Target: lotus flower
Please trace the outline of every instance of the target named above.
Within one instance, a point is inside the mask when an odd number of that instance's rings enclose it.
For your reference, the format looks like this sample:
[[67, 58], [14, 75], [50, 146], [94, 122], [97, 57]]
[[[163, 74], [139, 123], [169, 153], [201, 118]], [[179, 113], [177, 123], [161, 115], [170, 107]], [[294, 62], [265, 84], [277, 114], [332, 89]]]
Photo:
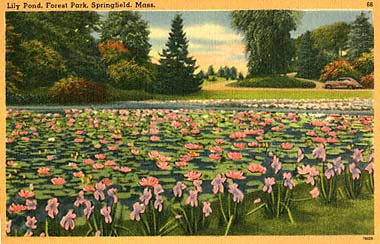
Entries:
[[60, 223], [61, 227], [65, 229], [65, 230], [69, 230], [69, 229], [73, 230], [75, 227], [75, 222], [76, 214], [73, 213], [73, 209], [70, 209], [66, 215], [61, 219]]
[[197, 207], [198, 205], [198, 191], [192, 190], [190, 190], [189, 193], [189, 195], [187, 199], [186, 200], [186, 204], [191, 206], [194, 207], [194, 206]]
[[179, 180], [173, 188], [173, 195], [176, 197], [180, 197], [182, 196], [182, 192], [185, 188], [186, 190], [186, 185], [185, 185], [180, 181]]
[[273, 159], [271, 165], [271, 167], [275, 170], [275, 174], [276, 174], [280, 171], [282, 167], [282, 163], [280, 162], [278, 157], [275, 155], [274, 154]]
[[36, 217], [33, 217], [27, 216], [26, 220], [25, 225], [28, 229], [35, 229], [37, 228], [36, 224], [37, 222]]
[[281, 143], [281, 145], [280, 145], [282, 149], [289, 150], [293, 148], [294, 144], [290, 143]]
[[226, 180], [227, 179], [220, 174], [217, 174], [215, 178], [211, 181], [211, 185], [213, 186], [213, 192], [215, 195], [218, 191], [222, 193], [224, 192], [224, 186], [223, 184]]
[[271, 193], [272, 191], [272, 185], [276, 184], [275, 183], [275, 179], [272, 177], [268, 177], [264, 179], [264, 183], [263, 192]]
[[210, 216], [211, 212], [212, 214], [211, 203], [209, 202], [203, 202], [203, 206], [202, 211], [204, 213], [205, 217], [206, 217]]
[[233, 196], [233, 201], [237, 203], [239, 203], [243, 200], [244, 196], [243, 192], [242, 191], [238, 189], [238, 185], [236, 183], [232, 183], [230, 184], [229, 185], [229, 190], [228, 190]]
[[320, 192], [318, 188], [319, 187], [315, 187], [309, 192], [312, 198], [317, 198], [319, 196]]
[[103, 215], [105, 219], [105, 223], [112, 223], [111, 208], [110, 206], [104, 206], [100, 211], [101, 215]]

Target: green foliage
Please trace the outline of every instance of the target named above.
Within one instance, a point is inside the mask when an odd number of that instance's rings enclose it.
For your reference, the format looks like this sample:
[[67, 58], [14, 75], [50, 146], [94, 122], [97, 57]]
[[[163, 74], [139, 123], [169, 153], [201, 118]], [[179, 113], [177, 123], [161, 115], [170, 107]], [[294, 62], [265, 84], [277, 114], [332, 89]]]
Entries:
[[220, 67], [217, 72], [217, 75], [220, 77], [226, 77], [225, 70], [223, 67]]
[[244, 75], [240, 72], [239, 71], [238, 78], [239, 81], [244, 79]]
[[295, 30], [297, 23], [297, 12], [285, 10], [244, 10], [242, 11], [233, 11], [232, 16], [232, 24], [238, 31], [244, 34], [244, 39], [246, 46], [246, 50], [248, 58], [248, 72], [250, 76], [261, 75], [283, 74], [287, 72], [293, 53], [292, 41], [290, 35], [290, 31]]
[[364, 88], [373, 89], [374, 87], [374, 78], [373, 74], [368, 74], [368, 75], [361, 77], [361, 84], [362, 84]]
[[291, 78], [284, 76], [274, 76], [270, 77], [258, 77], [245, 80], [238, 81], [235, 86], [242, 87], [251, 87], [272, 88], [315, 88], [315, 85], [316, 86], [314, 82], [301, 80], [295, 78]]
[[110, 86], [108, 86], [107, 89], [109, 93], [110, 99], [110, 100], [115, 101], [140, 101], [152, 99], [153, 97], [152, 95], [143, 90], [123, 90], [114, 88]]
[[359, 74], [355, 68], [350, 61], [342, 59], [341, 59], [330, 63], [325, 66], [322, 72], [320, 77], [320, 81], [324, 81], [338, 79], [336, 78], [342, 77], [349, 76], [347, 77], [358, 78]]
[[374, 38], [373, 27], [371, 23], [369, 22], [369, 18], [362, 12], [355, 20], [352, 24], [351, 31], [349, 35], [348, 44], [349, 48], [348, 55], [351, 61], [357, 58], [364, 52], [369, 52], [373, 48], [374, 44]]
[[233, 66], [230, 68], [230, 78], [233, 80], [237, 79], [237, 68]]
[[354, 62], [354, 65], [357, 70], [362, 74], [360, 75], [366, 75], [370, 74], [374, 72], [374, 55], [373, 50], [370, 52], [366, 52], [361, 54], [361, 56], [357, 58]]
[[15, 55], [15, 48], [18, 44], [21, 37], [21, 35], [17, 33], [14, 32], [14, 27], [8, 22], [7, 21], [6, 28], [6, 91], [7, 95], [14, 94], [16, 93], [18, 89], [17, 87], [22, 83], [23, 75], [23, 74], [20, 69], [15, 63], [14, 57]]
[[208, 68], [207, 75], [210, 76], [215, 75], [215, 73], [214, 69], [212, 65], [211, 64]]
[[70, 76], [60, 80], [54, 84], [54, 86], [49, 89], [49, 96], [51, 100], [60, 104], [94, 103], [103, 102], [107, 100], [107, 91], [104, 85], [92, 82], [78, 77]]
[[298, 58], [297, 63], [297, 69], [298, 73], [297, 76], [304, 78], [315, 78], [319, 76], [319, 72], [317, 64], [317, 50], [313, 48], [313, 41], [311, 37], [311, 34], [308, 30], [303, 36], [300, 43], [297, 55]]
[[186, 94], [195, 92], [201, 89], [202, 80], [197, 77], [194, 73], [197, 68], [196, 64], [196, 60], [189, 56], [188, 47], [188, 41], [185, 33], [183, 30], [183, 21], [180, 15], [176, 15], [172, 22], [171, 29], [168, 40], [166, 44], [166, 48], [162, 50], [159, 69], [156, 89], [159, 93], [170, 94]]
[[116, 64], [110, 65], [108, 68], [108, 74], [111, 78], [110, 82], [114, 87], [127, 90], [142, 90], [147, 89], [151, 86], [152, 80], [152, 75], [150, 71], [146, 68], [137, 64], [133, 61], [124, 60]]
[[67, 72], [63, 57], [60, 54], [50, 47], [39, 41], [34, 40], [32, 41], [25, 41], [20, 44], [20, 50], [18, 54], [20, 58], [19, 65], [24, 74], [24, 83], [20, 85], [22, 88], [39, 87], [44, 86], [48, 86], [52, 85], [54, 81], [61, 79]]
[[149, 54], [151, 46], [149, 42], [149, 36], [148, 23], [142, 19], [139, 13], [130, 11], [116, 12], [109, 12], [108, 18], [103, 22], [101, 30], [101, 38], [103, 42], [110, 39], [120, 40], [122, 42], [126, 49], [130, 51], [131, 55], [131, 60], [140, 65], [144, 64], [150, 61]]
[[[7, 20], [14, 28], [15, 32], [21, 34], [21, 41], [26, 42], [35, 41], [39, 41], [61, 55], [64, 61], [68, 73], [88, 79], [102, 81], [105, 77], [105, 68], [101, 62], [101, 57], [94, 38], [92, 34], [97, 30], [97, 26], [99, 22], [99, 14], [95, 11], [82, 11], [78, 12], [70, 11], [68, 12], [8, 12], [6, 15]], [[14, 60], [16, 66], [23, 60], [22, 53], [17, 51], [21, 56]]]
[[320, 51], [328, 53], [334, 56], [335, 58], [340, 56], [340, 51], [346, 49], [348, 37], [351, 29], [349, 24], [345, 22], [337, 22], [332, 24], [322, 26], [312, 31], [311, 35], [313, 43], [313, 47]]

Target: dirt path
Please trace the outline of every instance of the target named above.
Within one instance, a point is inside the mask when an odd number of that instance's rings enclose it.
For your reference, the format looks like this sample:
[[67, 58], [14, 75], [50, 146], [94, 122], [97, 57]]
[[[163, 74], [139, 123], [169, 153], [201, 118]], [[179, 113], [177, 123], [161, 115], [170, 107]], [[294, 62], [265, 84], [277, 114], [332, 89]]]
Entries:
[[284, 91], [295, 90], [325, 90], [323, 87], [323, 83], [318, 81], [303, 79], [299, 79], [301, 80], [310, 81], [315, 83], [317, 87], [313, 88], [258, 88], [238, 87], [232, 87], [227, 85], [234, 83], [236, 80], [225, 81], [215, 82], [210, 82], [202, 88], [204, 89], [202, 90], [216, 91], [216, 90], [220, 91], [229, 90], [246, 91], [259, 90], [280, 90]]

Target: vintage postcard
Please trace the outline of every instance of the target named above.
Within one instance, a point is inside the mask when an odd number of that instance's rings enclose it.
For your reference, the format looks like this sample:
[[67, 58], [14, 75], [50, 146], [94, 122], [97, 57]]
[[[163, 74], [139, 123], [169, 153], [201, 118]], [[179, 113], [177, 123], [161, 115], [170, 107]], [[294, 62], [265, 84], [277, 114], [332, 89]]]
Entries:
[[0, 167], [1, 211], [1, 243], [178, 243], [218, 242], [223, 243], [322, 243], [379, 243], [379, 178], [377, 174], [379, 121], [379, 2], [373, 1], [215, 1], [130, 1], [6, 0], [1, 3], [2, 15], [1, 95], [2, 163]]

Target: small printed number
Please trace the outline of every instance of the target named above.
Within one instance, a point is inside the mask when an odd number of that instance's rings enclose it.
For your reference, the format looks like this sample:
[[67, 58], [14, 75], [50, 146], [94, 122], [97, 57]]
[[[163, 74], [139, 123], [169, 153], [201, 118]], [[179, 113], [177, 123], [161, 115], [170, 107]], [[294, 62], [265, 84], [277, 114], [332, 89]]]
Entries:
[[367, 2], [367, 7], [373, 7], [373, 2]]
[[363, 237], [364, 240], [373, 240], [373, 237], [367, 236]]

